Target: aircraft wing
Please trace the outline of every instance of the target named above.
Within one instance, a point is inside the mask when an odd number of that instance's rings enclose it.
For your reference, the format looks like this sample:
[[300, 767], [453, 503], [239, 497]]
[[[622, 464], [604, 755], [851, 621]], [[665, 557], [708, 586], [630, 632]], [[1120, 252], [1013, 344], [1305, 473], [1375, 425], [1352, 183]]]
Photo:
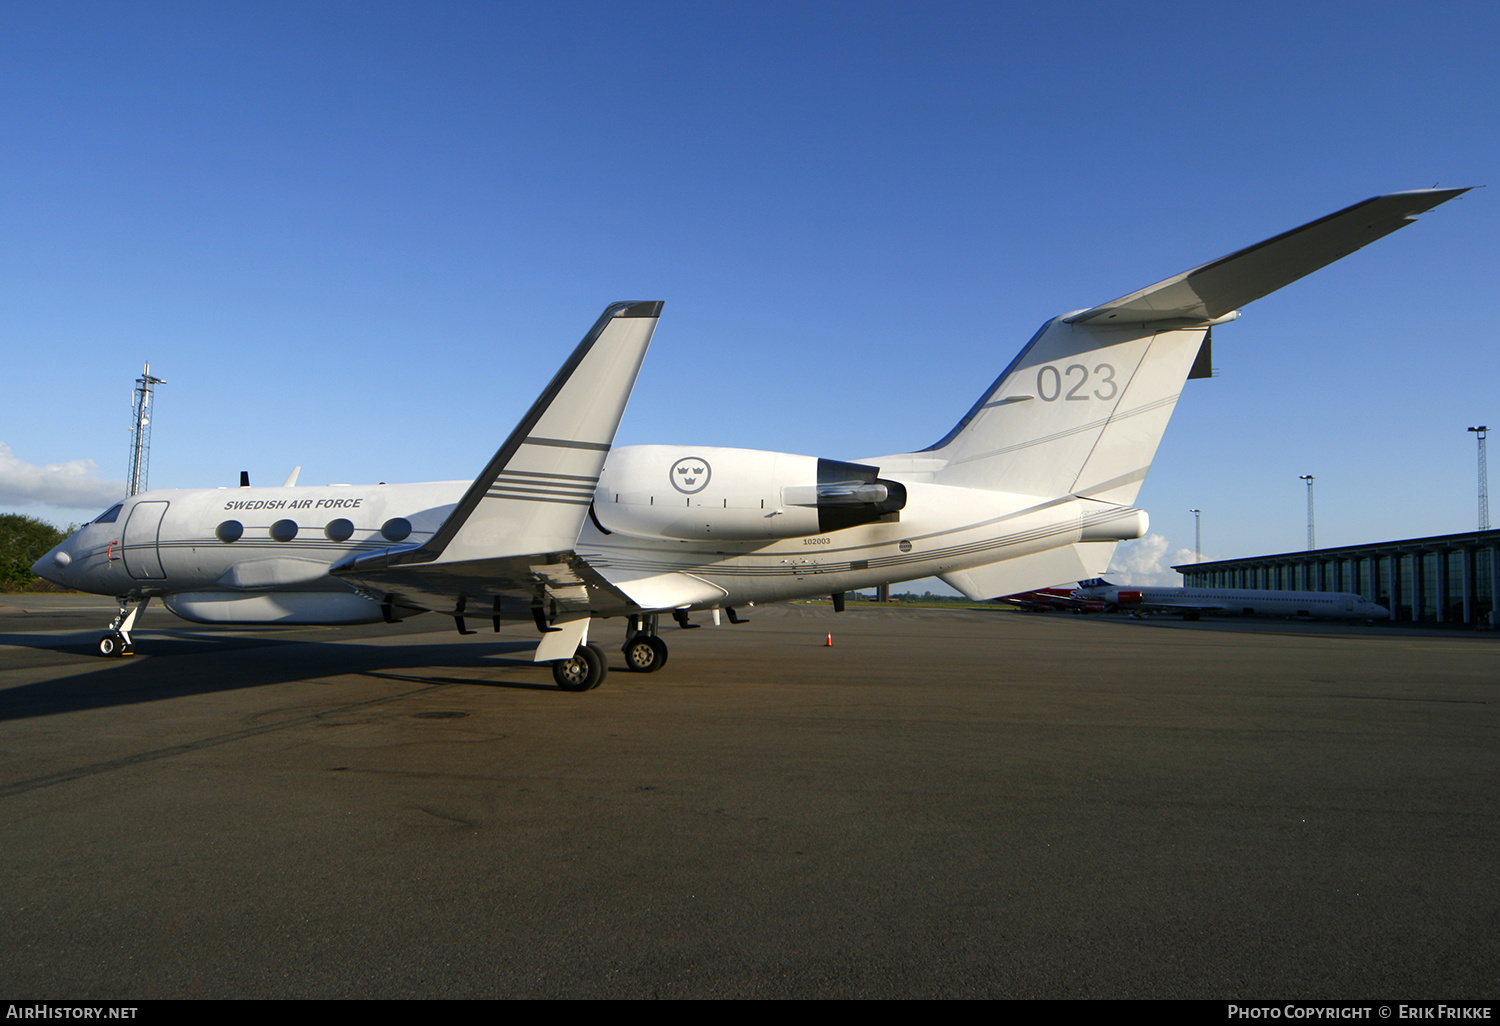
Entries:
[[582, 614], [601, 605], [630, 605], [629, 597], [598, 575], [574, 550], [602, 469], [659, 317], [661, 301], [612, 304], [602, 315], [431, 538], [419, 545], [396, 547], [347, 559], [333, 566], [330, 572], [369, 592], [384, 595], [388, 604], [480, 617], [525, 615], [525, 608], [541, 609], [548, 618]]
[[1131, 609], [1154, 612], [1193, 612], [1197, 613], [1220, 612], [1228, 611], [1228, 607], [1222, 604], [1210, 604], [1187, 602], [1156, 602], [1154, 603], [1143, 603], [1130, 606]]
[[1406, 191], [1375, 197], [1115, 300], [1065, 318], [1068, 322], [1100, 325], [1171, 321], [1202, 323], [1216, 320], [1411, 223], [1416, 216], [1469, 190], [1464, 188]]

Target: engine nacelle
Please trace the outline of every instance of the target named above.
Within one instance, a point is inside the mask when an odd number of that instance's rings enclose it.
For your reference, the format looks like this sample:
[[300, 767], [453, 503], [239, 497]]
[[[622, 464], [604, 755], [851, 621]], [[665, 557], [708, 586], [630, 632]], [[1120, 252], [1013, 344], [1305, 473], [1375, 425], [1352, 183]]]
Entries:
[[863, 524], [898, 520], [907, 498], [902, 483], [879, 478], [878, 467], [782, 453], [714, 447], [632, 446], [612, 450], [600, 479], [593, 508], [594, 519], [604, 531], [638, 537], [689, 540], [763, 541], [821, 534]]

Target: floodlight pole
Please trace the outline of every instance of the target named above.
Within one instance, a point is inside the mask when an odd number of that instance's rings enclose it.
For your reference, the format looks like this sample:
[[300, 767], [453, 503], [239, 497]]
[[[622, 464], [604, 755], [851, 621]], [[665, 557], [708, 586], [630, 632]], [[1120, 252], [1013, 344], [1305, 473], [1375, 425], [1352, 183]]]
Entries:
[[1311, 551], [1315, 549], [1314, 504], [1314, 493], [1313, 489], [1314, 479], [1313, 475], [1301, 475], [1299, 479], [1306, 481], [1307, 485], [1307, 550]]
[[1193, 513], [1195, 517], [1195, 562], [1200, 563], [1202, 559], [1201, 540], [1201, 509], [1190, 509], [1189, 512]]
[[1476, 434], [1478, 445], [1478, 509], [1479, 531], [1490, 529], [1488, 503], [1487, 474], [1487, 452], [1486, 441], [1488, 427], [1483, 425], [1476, 427], [1468, 427], [1468, 431]]
[[150, 406], [155, 384], [164, 383], [163, 379], [151, 376], [147, 362], [141, 377], [136, 379], [133, 400], [131, 453], [127, 478], [129, 495], [133, 496], [146, 489], [149, 463], [150, 435]]

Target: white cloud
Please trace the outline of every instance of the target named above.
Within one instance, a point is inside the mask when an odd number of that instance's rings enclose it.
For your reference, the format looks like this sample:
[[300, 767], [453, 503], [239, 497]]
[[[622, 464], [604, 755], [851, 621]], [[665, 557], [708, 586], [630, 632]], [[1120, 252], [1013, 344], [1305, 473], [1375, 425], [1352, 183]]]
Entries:
[[123, 481], [103, 481], [98, 476], [98, 465], [92, 460], [85, 459], [39, 466], [29, 464], [16, 457], [8, 444], [0, 442], [0, 503], [11, 505], [44, 505], [72, 509], [89, 509], [100, 510], [126, 496], [127, 487]]
[[1169, 544], [1164, 536], [1149, 532], [1143, 539], [1121, 543], [1117, 548], [1106, 576], [1111, 583], [1121, 585], [1181, 587], [1183, 583], [1181, 576], [1170, 566], [1193, 562], [1195, 557], [1193, 550], [1179, 548], [1167, 559]]

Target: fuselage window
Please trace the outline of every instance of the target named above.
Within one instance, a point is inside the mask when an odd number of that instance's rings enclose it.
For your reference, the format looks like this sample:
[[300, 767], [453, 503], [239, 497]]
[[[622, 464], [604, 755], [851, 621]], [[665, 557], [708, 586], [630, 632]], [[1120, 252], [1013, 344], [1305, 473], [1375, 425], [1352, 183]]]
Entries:
[[232, 543], [240, 539], [243, 534], [243, 526], [241, 522], [234, 520], [227, 520], [218, 525], [215, 531], [215, 536], [223, 543]]
[[354, 526], [349, 519], [340, 518], [329, 522], [325, 527], [324, 532], [328, 539], [335, 542], [342, 542], [348, 540], [353, 534]]
[[284, 519], [275, 522], [270, 529], [270, 534], [273, 539], [279, 542], [288, 542], [295, 538], [298, 532], [298, 526], [294, 520]]
[[397, 542], [404, 540], [411, 534], [412, 526], [407, 519], [398, 517], [386, 521], [381, 528], [381, 533], [388, 541]]
[[116, 504], [100, 515], [93, 523], [111, 523], [116, 522], [117, 517], [122, 508], [123, 504]]

